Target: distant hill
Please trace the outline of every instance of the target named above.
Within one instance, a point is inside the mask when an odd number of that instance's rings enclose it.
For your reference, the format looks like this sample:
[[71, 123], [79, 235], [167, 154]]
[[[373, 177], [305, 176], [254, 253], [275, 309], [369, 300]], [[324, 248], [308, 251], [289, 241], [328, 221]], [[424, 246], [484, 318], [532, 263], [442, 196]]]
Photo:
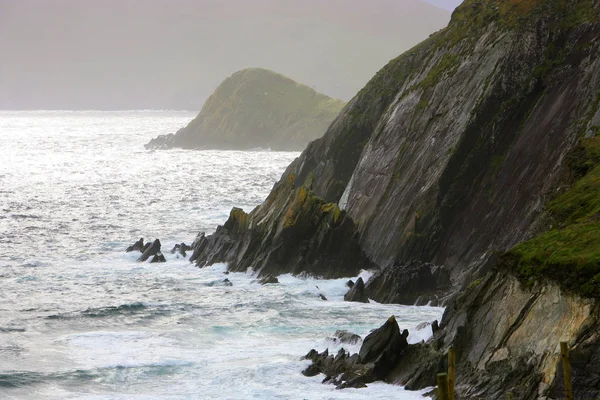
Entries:
[[198, 116], [185, 127], [179, 130], [176, 134], [162, 135], [150, 141], [145, 147], [151, 149], [185, 148], [192, 149], [235, 149], [268, 148], [275, 150], [303, 150], [309, 142], [322, 136], [330, 124], [346, 103], [331, 98], [280, 74], [264, 69], [252, 68], [236, 72], [224, 81], [207, 100]]
[[0, 109], [176, 109], [199, 110], [216, 85], [237, 70], [254, 66], [262, 66], [282, 73], [299, 82], [306, 82], [317, 91], [348, 101], [388, 61], [446, 25], [451, 12], [419, 0], [71, 0], [0, 0]]

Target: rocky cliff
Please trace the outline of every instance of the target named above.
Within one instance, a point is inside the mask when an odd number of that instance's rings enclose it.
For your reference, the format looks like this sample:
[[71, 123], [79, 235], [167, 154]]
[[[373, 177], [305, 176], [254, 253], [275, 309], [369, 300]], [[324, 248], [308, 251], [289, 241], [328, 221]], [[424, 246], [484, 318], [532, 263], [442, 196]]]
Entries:
[[[371, 261], [384, 269], [397, 270], [409, 261], [426, 262], [446, 267], [456, 288], [473, 280], [467, 277], [485, 267], [490, 254], [504, 251], [548, 228], [544, 205], [573, 180], [573, 171], [568, 162], [584, 135], [594, 135], [600, 123], [598, 111], [600, 68], [598, 41], [597, 5], [591, 1], [545, 1], [509, 2], [488, 0], [466, 2], [455, 11], [448, 27], [385, 66], [349, 104], [330, 126], [324, 137], [313, 142], [287, 170], [267, 200], [247, 217], [248, 227], [241, 233], [260, 232], [262, 249], [276, 248], [277, 230], [294, 207], [295, 192], [301, 187], [324, 203], [338, 204], [345, 217], [352, 219], [360, 248]], [[249, 266], [265, 252], [245, 257]], [[378, 299], [394, 301], [393, 294], [375, 294]], [[230, 261], [242, 253], [236, 252], [218, 260]], [[291, 259], [284, 268], [295, 269]]]
[[[307, 271], [320, 276], [351, 276], [359, 267], [380, 269], [365, 287], [369, 297], [378, 301], [405, 303], [436, 301], [448, 302], [441, 329], [430, 345], [410, 346], [388, 380], [417, 388], [431, 385], [448, 345], [461, 349], [457, 355], [464, 386], [456, 388], [462, 399], [495, 398], [510, 388], [518, 399], [555, 398], [558, 392], [557, 341], [566, 340], [573, 346], [580, 381], [576, 398], [593, 399], [600, 395], [600, 380], [594, 371], [599, 364], [598, 303], [600, 296], [600, 137], [600, 0], [467, 0], [455, 11], [448, 27], [386, 65], [336, 118], [322, 138], [315, 141], [291, 164], [266, 201], [247, 215], [232, 214], [227, 224], [205, 240], [197, 260], [222, 261], [271, 273]], [[336, 261], [339, 248], [331, 243], [343, 234], [344, 251], [358, 255], [352, 263], [318, 262], [320, 256]], [[306, 228], [297, 233], [285, 230], [299, 223]], [[343, 218], [343, 227], [330, 223], [336, 215]]]
[[217, 149], [235, 149], [270, 148], [274, 150], [303, 150], [310, 141], [322, 136], [329, 125], [345, 105], [342, 101], [330, 98], [292, 80], [282, 75], [263, 69], [254, 68], [239, 71], [225, 80], [207, 100], [198, 116], [185, 127], [174, 134], [162, 135], [150, 141], [145, 147], [152, 149], [178, 148]]

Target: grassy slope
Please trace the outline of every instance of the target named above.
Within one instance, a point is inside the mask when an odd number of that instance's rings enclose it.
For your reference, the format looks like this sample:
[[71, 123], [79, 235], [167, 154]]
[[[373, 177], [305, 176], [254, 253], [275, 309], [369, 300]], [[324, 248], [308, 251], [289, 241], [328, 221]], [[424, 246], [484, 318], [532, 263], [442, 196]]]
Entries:
[[579, 172], [580, 176], [569, 190], [547, 204], [547, 210], [557, 226], [542, 235], [520, 244], [510, 251], [507, 256], [513, 261], [511, 265], [520, 277], [531, 283], [541, 278], [548, 278], [557, 282], [567, 289], [586, 297], [600, 298], [600, 136], [581, 140], [583, 148], [574, 161], [574, 170]]
[[239, 71], [223, 82], [205, 104], [198, 119], [190, 124], [202, 141], [229, 142], [258, 140], [275, 142], [288, 140], [294, 148], [299, 143], [306, 143], [322, 135], [331, 121], [338, 115], [345, 103], [319, 93], [282, 75], [266, 70], [254, 68]]

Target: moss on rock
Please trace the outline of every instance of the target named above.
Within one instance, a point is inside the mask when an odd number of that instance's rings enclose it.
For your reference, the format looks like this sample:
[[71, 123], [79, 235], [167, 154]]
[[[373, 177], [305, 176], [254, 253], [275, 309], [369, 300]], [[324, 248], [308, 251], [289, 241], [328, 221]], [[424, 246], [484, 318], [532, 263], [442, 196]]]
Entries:
[[582, 296], [600, 299], [600, 137], [582, 139], [583, 152], [576, 165], [580, 171], [583, 167], [586, 171], [567, 191], [547, 204], [547, 210], [554, 221], [553, 228], [541, 235], [518, 245], [505, 256], [506, 263], [523, 279], [530, 284], [541, 279], [551, 279], [563, 287]]

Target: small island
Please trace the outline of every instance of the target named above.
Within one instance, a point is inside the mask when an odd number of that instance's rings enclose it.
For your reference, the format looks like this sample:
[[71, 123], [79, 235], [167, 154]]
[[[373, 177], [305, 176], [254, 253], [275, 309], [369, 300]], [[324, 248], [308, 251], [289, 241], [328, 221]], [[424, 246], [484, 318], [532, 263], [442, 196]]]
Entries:
[[252, 68], [238, 71], [221, 83], [214, 93], [208, 98], [198, 116], [175, 134], [161, 135], [153, 139], [144, 146], [148, 149], [169, 149], [174, 148], [197, 149], [244, 150], [259, 148], [283, 151], [302, 151], [310, 141], [321, 137], [345, 105], [343, 101], [331, 98], [280, 74], [264, 69]]

